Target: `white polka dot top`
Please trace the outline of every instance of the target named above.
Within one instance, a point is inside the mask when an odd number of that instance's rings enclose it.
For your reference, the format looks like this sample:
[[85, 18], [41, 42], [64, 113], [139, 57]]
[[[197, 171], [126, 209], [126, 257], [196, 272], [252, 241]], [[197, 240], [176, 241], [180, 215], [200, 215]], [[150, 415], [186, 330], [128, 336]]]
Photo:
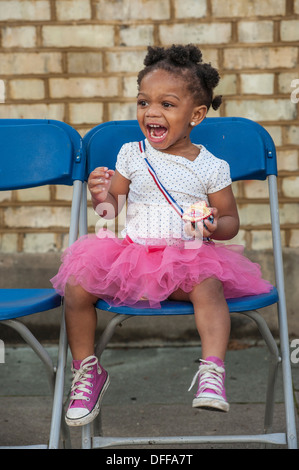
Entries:
[[[127, 234], [134, 242], [145, 244], [149, 243], [154, 244], [162, 239], [171, 244], [183, 239], [188, 239], [184, 231], [184, 223], [159, 190], [148, 170], [147, 165], [139, 148], [139, 142], [133, 142], [123, 145], [117, 157], [116, 168], [120, 174], [130, 181], [125, 229], [120, 233], [124, 238]], [[197, 145], [199, 149], [199, 154], [193, 162], [184, 157], [163, 153], [153, 148], [146, 139], [145, 143], [146, 156], [164, 187], [184, 210], [192, 203], [203, 200], [209, 204], [208, 195], [224, 188], [231, 184], [230, 170], [227, 162], [216, 157], [201, 145]]]

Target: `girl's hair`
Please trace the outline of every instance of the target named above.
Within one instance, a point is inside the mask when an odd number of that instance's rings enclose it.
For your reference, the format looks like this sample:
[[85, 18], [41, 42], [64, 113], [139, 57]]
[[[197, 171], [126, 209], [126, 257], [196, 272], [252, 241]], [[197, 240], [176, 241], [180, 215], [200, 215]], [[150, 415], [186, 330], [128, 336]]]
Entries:
[[218, 109], [222, 101], [222, 96], [213, 97], [213, 89], [218, 85], [220, 78], [218, 71], [209, 64], [202, 62], [202, 54], [199, 48], [191, 44], [187, 45], [173, 45], [169, 48], [157, 47], [148, 47], [148, 52], [144, 60], [145, 68], [139, 72], [137, 82], [139, 87], [144, 76], [156, 69], [162, 69], [174, 74], [179, 75], [186, 83], [189, 90], [193, 95], [196, 101], [200, 105], [206, 105], [208, 110], [211, 105], [214, 110]]

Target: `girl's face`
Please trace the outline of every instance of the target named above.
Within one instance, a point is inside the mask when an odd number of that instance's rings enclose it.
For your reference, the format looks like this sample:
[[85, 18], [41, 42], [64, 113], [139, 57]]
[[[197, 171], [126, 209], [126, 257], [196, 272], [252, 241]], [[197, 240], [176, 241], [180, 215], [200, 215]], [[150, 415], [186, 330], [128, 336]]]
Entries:
[[191, 151], [194, 147], [191, 142], [189, 136], [193, 126], [189, 125], [192, 121], [197, 125], [203, 120], [206, 114], [207, 110], [206, 106], [195, 106], [192, 95], [188, 90], [185, 82], [182, 78], [177, 77], [173, 74], [161, 69], [157, 69], [144, 76], [141, 82], [137, 99], [137, 118], [142, 131], [152, 146], [156, 149], [164, 152], [188, 157]]

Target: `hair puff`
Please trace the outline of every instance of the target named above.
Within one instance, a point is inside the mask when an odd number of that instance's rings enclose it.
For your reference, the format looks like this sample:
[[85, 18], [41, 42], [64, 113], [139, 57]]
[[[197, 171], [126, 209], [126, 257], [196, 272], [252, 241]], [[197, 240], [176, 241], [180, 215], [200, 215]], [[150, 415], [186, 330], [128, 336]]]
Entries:
[[189, 91], [193, 95], [195, 102], [201, 105], [205, 105], [209, 110], [210, 106], [217, 110], [221, 103], [221, 97], [213, 97], [213, 89], [218, 85], [220, 78], [218, 71], [210, 64], [202, 62], [202, 53], [200, 49], [194, 45], [190, 44], [186, 45], [178, 45], [174, 44], [169, 48], [159, 47], [155, 47], [149, 46], [147, 54], [144, 60], [145, 68], [139, 72], [137, 82], [139, 87], [145, 75], [157, 69], [162, 69], [179, 77], [185, 81]]

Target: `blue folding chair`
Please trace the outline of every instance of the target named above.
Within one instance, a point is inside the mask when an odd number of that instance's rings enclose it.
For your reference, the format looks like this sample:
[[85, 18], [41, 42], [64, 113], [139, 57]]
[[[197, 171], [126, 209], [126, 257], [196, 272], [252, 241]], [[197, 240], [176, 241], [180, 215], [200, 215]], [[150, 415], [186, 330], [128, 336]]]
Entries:
[[[29, 120], [25, 119], [13, 120], [1, 119], [0, 124], [0, 140], [1, 144], [0, 171], [0, 190], [10, 190], [28, 188], [52, 184], [73, 186], [73, 195], [69, 236], [69, 244], [73, 243], [78, 236], [80, 207], [82, 199], [82, 189], [85, 171], [85, 163], [81, 137], [73, 128], [61, 122], [50, 120]], [[18, 320], [22, 317], [36, 313], [48, 311], [61, 306], [63, 300], [52, 288], [2, 289], [0, 291], [0, 322], [16, 330], [43, 362], [53, 394], [55, 389], [55, 378], [57, 387], [55, 410], [53, 414], [54, 428], [51, 424], [52, 438], [56, 443], [59, 439], [61, 425], [64, 438], [69, 440], [67, 427], [61, 419], [63, 377], [67, 346], [63, 315], [62, 313], [61, 333], [59, 355], [57, 369], [47, 351], [30, 331], [25, 324]], [[48, 447], [48, 444], [33, 444], [29, 447]]]
[[[248, 442], [268, 444], [284, 444], [291, 448], [297, 448], [297, 443], [289, 350], [289, 343], [280, 232], [276, 178], [277, 174], [275, 146], [270, 136], [263, 127], [249, 120], [240, 118], [208, 118], [193, 130], [191, 136], [193, 142], [200, 143], [217, 156], [229, 162], [231, 169], [232, 180], [268, 180], [270, 197], [270, 205], [276, 280], [276, 285], [269, 294], [251, 296], [228, 300], [229, 312], [245, 314], [255, 322], [270, 352], [269, 371], [263, 433], [249, 435], [223, 436], [179, 436], [157, 437], [103, 437], [99, 422], [82, 427], [82, 447], [93, 448], [127, 445], [149, 444], [153, 445], [166, 444], [186, 444]], [[95, 167], [104, 165], [110, 168], [114, 168], [118, 151], [125, 142], [143, 140], [143, 136], [136, 121], [107, 122], [94, 128], [83, 139], [86, 152], [88, 175]], [[113, 335], [115, 327], [127, 319], [138, 316], [148, 316], [189, 315], [194, 313], [191, 303], [168, 301], [163, 302], [161, 309], [148, 309], [123, 307], [111, 308], [104, 300], [99, 300], [96, 305], [99, 309], [116, 313], [104, 331], [97, 345], [96, 353], [99, 358]], [[274, 403], [274, 393], [277, 370], [280, 362], [282, 366], [286, 421], [285, 430], [274, 434], [271, 429]], [[277, 304], [280, 330], [280, 351], [265, 321], [257, 311], [272, 304]]]

